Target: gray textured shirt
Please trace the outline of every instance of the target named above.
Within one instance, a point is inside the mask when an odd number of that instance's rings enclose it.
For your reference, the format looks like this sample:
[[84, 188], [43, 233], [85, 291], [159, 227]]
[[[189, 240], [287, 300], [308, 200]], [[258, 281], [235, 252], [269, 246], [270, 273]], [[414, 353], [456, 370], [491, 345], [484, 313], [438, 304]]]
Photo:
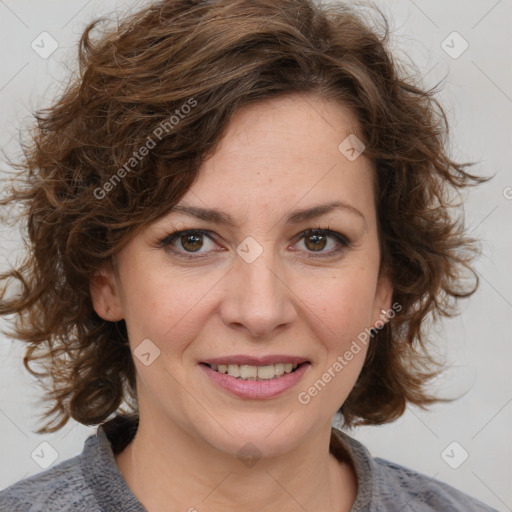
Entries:
[[[115, 420], [99, 427], [96, 433], [86, 439], [82, 453], [40, 473], [20, 481], [0, 492], [0, 512], [53, 512], [70, 511], [93, 512], [146, 512], [146, 510], [130, 490], [115, 461], [114, 454], [120, 452], [131, 440], [137, 428], [137, 420], [118, 416]], [[389, 511], [420, 512], [479, 512], [496, 510], [446, 484], [401, 466], [379, 458], [373, 458], [362, 444], [336, 428], [332, 428], [330, 451], [340, 460], [346, 460], [348, 455], [355, 469], [358, 483], [357, 497], [351, 511], [385, 512]]]

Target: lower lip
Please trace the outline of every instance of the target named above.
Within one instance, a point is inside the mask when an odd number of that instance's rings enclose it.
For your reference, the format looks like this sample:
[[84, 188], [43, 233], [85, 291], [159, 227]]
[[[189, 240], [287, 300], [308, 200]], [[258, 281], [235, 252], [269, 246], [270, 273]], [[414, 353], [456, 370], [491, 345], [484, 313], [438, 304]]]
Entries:
[[297, 384], [307, 370], [310, 365], [309, 363], [302, 363], [295, 371], [270, 380], [244, 380], [236, 378], [227, 374], [220, 373], [211, 369], [210, 367], [204, 364], [199, 365], [208, 376], [212, 380], [219, 386], [235, 395], [243, 398], [256, 399], [265, 399], [272, 398], [285, 392]]

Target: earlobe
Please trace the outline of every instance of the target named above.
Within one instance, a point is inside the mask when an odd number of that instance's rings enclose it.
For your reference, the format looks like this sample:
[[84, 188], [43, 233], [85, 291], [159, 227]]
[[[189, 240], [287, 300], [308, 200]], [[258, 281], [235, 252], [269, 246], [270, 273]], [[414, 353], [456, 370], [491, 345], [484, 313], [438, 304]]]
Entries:
[[393, 289], [389, 278], [385, 275], [381, 275], [378, 280], [374, 303], [374, 309], [371, 327], [378, 330], [383, 327], [383, 325], [389, 321], [390, 317], [394, 316], [391, 307]]
[[118, 321], [124, 318], [120, 300], [118, 284], [111, 264], [109, 263], [97, 271], [91, 279], [89, 285], [91, 297], [94, 309], [99, 316], [105, 320], [112, 322]]

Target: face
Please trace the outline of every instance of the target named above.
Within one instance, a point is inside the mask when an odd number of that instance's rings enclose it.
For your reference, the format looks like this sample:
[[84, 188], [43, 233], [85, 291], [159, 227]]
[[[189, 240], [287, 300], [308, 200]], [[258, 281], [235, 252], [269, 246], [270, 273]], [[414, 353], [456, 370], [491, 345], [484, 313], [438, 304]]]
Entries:
[[[390, 307], [391, 291], [388, 281], [379, 275], [380, 259], [371, 163], [362, 153], [356, 160], [347, 158], [337, 146], [355, 130], [356, 120], [340, 105], [312, 96], [294, 95], [250, 106], [236, 115], [216, 152], [201, 168], [198, 179], [178, 204], [184, 207], [218, 211], [217, 215], [203, 211], [200, 219], [192, 210], [171, 213], [140, 232], [117, 256], [115, 272], [109, 266], [92, 282], [91, 291], [96, 312], [109, 321], [125, 319], [137, 373], [137, 392], [142, 423], [144, 415], [230, 455], [250, 441], [266, 456], [286, 453], [330, 425], [333, 417], [350, 392], [362, 367], [368, 347], [359, 342], [359, 351], [353, 348], [356, 337], [382, 319], [381, 311]], [[265, 380], [246, 380], [235, 377], [240, 370], [245, 377], [258, 374]], [[310, 209], [338, 202], [339, 206], [321, 212]], [[222, 363], [231, 363], [230, 374], [222, 374]], [[288, 363], [298, 367], [290, 373]]]

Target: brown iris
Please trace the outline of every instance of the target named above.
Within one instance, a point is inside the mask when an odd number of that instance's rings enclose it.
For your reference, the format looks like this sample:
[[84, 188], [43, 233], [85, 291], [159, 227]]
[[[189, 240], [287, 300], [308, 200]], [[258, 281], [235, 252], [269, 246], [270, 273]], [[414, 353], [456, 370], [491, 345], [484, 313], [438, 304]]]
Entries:
[[[305, 244], [307, 248], [314, 251], [319, 250], [321, 250], [325, 248], [326, 235], [314, 234], [305, 237]], [[314, 240], [314, 245], [311, 247], [308, 246], [308, 241], [310, 240]]]
[[180, 237], [181, 242], [183, 247], [191, 252], [195, 252], [203, 246], [202, 235], [195, 234], [185, 234]]

